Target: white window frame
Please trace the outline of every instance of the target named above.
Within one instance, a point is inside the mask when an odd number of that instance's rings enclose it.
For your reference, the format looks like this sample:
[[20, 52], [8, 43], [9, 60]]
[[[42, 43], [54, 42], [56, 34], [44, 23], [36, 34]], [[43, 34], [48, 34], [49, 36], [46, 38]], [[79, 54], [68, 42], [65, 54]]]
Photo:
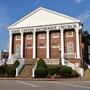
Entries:
[[[45, 37], [45, 33], [41, 33], [39, 35], [39, 39], [44, 39]], [[43, 34], [43, 36], [41, 35]]]
[[[32, 34], [28, 34], [27, 37], [27, 39], [32, 39]], [[31, 35], [30, 37], [28, 36]]]
[[[73, 31], [67, 31], [66, 33], [67, 37], [73, 37]], [[71, 33], [71, 35], [68, 34]]]
[[[17, 54], [21, 55], [21, 45], [20, 45], [16, 45], [16, 55]], [[19, 46], [19, 49], [17, 49], [18, 46]], [[17, 53], [18, 50], [20, 52]]]
[[[19, 35], [17, 35], [16, 36], [16, 40], [20, 40], [21, 38], [22, 37]], [[20, 36], [20, 38], [17, 38], [19, 36]]]
[[[74, 43], [73, 42], [69, 42], [68, 44], [67, 42], [67, 54], [73, 54], [74, 52]], [[71, 44], [72, 44], [72, 52], [68, 52], [68, 45]]]
[[[53, 32], [52, 35], [53, 38], [58, 38], [59, 37], [59, 33], [57, 32]], [[55, 35], [56, 34], [58, 35]]]

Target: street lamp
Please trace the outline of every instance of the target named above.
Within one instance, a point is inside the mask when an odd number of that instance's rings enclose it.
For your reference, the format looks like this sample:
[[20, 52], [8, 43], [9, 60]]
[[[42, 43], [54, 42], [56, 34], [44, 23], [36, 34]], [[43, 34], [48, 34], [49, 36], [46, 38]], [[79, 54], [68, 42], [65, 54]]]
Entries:
[[59, 51], [60, 56], [59, 61], [60, 66], [61, 64], [61, 48], [60, 46]]

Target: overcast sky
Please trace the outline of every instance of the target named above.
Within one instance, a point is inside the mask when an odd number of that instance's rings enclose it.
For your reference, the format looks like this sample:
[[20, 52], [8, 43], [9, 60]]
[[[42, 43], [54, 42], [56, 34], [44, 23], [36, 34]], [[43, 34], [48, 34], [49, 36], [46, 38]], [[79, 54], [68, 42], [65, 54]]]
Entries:
[[57, 12], [65, 14], [73, 17], [76, 18], [81, 19], [84, 24], [83, 30], [87, 30], [90, 31], [90, 0], [0, 0], [0, 50], [4, 50], [8, 48], [9, 37], [9, 33], [7, 29], [7, 27], [23, 17], [28, 14], [34, 10], [39, 7], [42, 7], [53, 10]]

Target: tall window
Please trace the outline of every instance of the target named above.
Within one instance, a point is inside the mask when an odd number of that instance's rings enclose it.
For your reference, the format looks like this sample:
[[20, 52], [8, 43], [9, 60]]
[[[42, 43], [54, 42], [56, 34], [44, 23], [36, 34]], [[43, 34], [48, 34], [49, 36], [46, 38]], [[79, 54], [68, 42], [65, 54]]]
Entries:
[[73, 37], [73, 31], [67, 31], [67, 37]]
[[20, 55], [21, 47], [20, 45], [16, 45], [16, 54], [19, 55]]
[[71, 53], [70, 54], [74, 53], [74, 47], [73, 42], [69, 42], [68, 44], [67, 42], [67, 53]]
[[20, 35], [16, 35], [16, 40], [20, 40]]

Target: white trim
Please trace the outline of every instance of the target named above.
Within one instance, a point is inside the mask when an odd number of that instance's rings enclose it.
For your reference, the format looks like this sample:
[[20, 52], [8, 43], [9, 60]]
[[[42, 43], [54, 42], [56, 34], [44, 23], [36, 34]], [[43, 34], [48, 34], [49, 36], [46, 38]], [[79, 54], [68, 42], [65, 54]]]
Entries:
[[40, 47], [36, 47], [39, 48], [46, 48], [46, 46], [38, 46]]

